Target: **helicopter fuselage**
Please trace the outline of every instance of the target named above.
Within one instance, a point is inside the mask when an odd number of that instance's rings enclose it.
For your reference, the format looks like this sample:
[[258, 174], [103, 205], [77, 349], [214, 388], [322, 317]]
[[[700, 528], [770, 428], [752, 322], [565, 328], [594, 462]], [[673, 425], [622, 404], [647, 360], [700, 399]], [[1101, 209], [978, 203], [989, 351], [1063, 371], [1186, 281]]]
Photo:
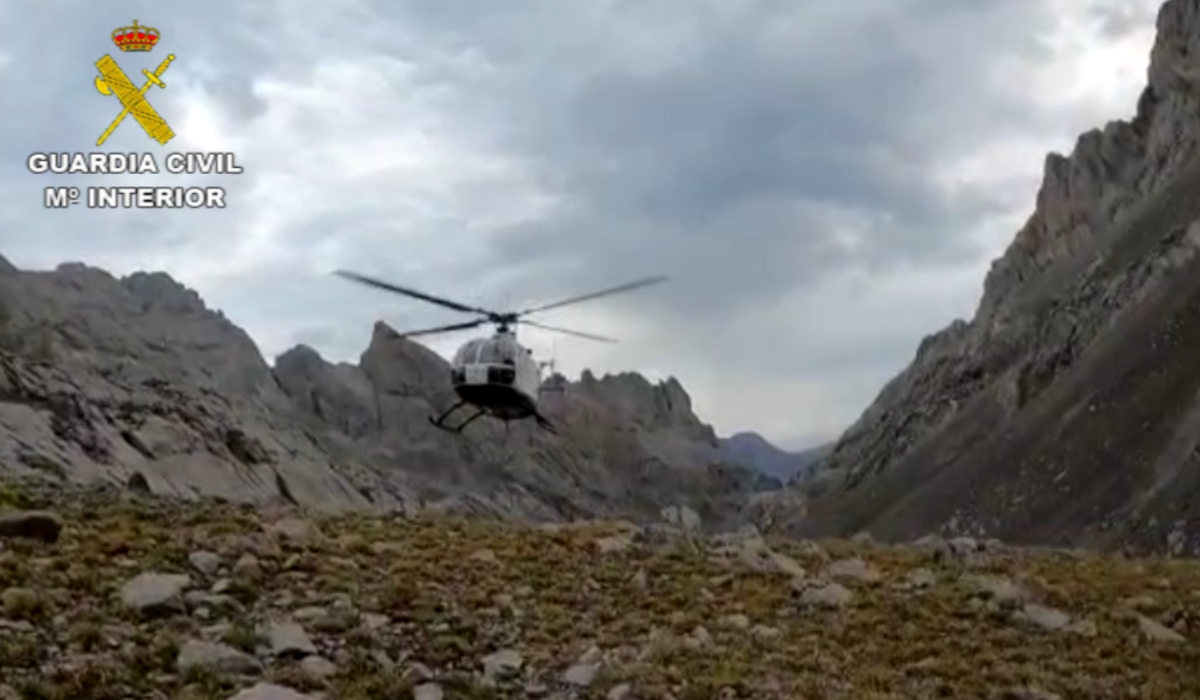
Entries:
[[463, 345], [454, 356], [451, 372], [451, 382], [459, 398], [501, 420], [518, 420], [535, 414], [541, 377], [540, 365], [532, 358], [530, 351], [519, 344], [510, 332], [501, 331], [489, 338], [478, 338]]

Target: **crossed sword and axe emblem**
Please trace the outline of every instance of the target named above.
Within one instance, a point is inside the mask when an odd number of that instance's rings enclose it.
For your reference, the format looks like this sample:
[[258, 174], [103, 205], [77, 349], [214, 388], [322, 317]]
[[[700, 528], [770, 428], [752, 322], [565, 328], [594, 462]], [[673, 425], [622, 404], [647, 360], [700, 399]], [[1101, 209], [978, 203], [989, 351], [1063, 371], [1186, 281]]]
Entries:
[[174, 54], [169, 54], [165, 59], [152, 73], [144, 68], [142, 72], [148, 79], [140, 88], [136, 88], [117, 63], [107, 53], [95, 64], [101, 75], [95, 77], [95, 86], [100, 93], [107, 95], [115, 95], [124, 108], [102, 134], [95, 145], [101, 146], [130, 113], [151, 138], [162, 144], [167, 143], [175, 135], [168, 124], [156, 111], [144, 97], [152, 84], [165, 89], [165, 83], [159, 78], [175, 58]]

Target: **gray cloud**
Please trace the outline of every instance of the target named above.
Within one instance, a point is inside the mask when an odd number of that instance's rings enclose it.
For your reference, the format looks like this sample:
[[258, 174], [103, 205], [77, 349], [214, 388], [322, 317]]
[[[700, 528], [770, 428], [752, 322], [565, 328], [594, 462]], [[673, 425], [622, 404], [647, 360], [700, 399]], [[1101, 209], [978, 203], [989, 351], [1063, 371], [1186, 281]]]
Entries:
[[[610, 348], [530, 331], [524, 338], [540, 353], [556, 353], [562, 369], [638, 370], [680, 376], [702, 414], [724, 432], [755, 427], [783, 443], [827, 438], [854, 419], [889, 375], [903, 367], [923, 335], [972, 309], [985, 267], [1031, 208], [1043, 150], [1131, 107], [1140, 85], [1124, 78], [1110, 93], [1053, 101], [1035, 79], [1076, 69], [1076, 46], [1143, 35], [1157, 3], [918, 0], [889, 3], [753, 0], [473, 3], [293, 0], [286, 3], [217, 1], [170, 8], [147, 2], [25, 4], [0, 27], [0, 89], [23, 100], [0, 115], [0, 251], [19, 265], [44, 267], [75, 258], [121, 271], [165, 268], [245, 327], [269, 356], [302, 341], [339, 360], [356, 357], [380, 316], [402, 328], [444, 323], [453, 314], [331, 279], [332, 268], [351, 267], [478, 304], [523, 306], [661, 271], [672, 276], [670, 285], [546, 314], [546, 322], [619, 335], [623, 344]], [[130, 120], [105, 145], [107, 150], [236, 150], [247, 173], [238, 176], [54, 177], [27, 174], [23, 160], [30, 150], [89, 151], [116, 104], [92, 89], [93, 61], [112, 49], [106, 34], [134, 17], [163, 31], [163, 45], [150, 56], [115, 55], [128, 72], [154, 67], [167, 50], [179, 56], [152, 97], [179, 136], [167, 149], [157, 149]], [[224, 211], [45, 211], [39, 202], [47, 184], [223, 184], [231, 202]], [[53, 52], [41, 51], [31, 27], [52, 27], [56, 36], [80, 37]], [[465, 338], [460, 335], [431, 341], [443, 353]], [[1070, 29], [1075, 44], [1046, 39]], [[1147, 43], [1132, 57], [1144, 65]]]
[[1110, 39], [1118, 39], [1143, 29], [1147, 26], [1153, 26], [1157, 16], [1158, 4], [1143, 2], [1136, 0], [1093, 0], [1090, 6], [1091, 14], [1100, 22], [1103, 35]]

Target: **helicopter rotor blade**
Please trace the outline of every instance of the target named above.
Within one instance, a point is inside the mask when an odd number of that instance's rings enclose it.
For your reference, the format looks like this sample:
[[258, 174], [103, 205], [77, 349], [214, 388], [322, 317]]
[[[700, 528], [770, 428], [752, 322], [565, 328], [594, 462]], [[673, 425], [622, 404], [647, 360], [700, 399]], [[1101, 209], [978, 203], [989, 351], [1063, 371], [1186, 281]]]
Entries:
[[532, 313], [560, 307], [609, 295], [632, 290], [666, 281], [667, 276], [654, 276], [579, 296], [527, 309], [516, 314], [517, 317]]
[[602, 342], [616, 343], [619, 342], [615, 339], [588, 333], [538, 323], [526, 320], [519, 320], [520, 324], [527, 325], [542, 329], [566, 334]]
[[400, 332], [398, 335], [405, 338], [409, 337], [426, 335], [445, 332], [475, 328], [489, 321], [486, 319], [479, 319], [472, 321], [464, 322], [426, 329], [404, 332]]
[[407, 288], [382, 281], [349, 271], [337, 270], [334, 274], [347, 279], [378, 288], [394, 292], [425, 301], [462, 312], [482, 314], [489, 317], [498, 316], [496, 312], [469, 306]]

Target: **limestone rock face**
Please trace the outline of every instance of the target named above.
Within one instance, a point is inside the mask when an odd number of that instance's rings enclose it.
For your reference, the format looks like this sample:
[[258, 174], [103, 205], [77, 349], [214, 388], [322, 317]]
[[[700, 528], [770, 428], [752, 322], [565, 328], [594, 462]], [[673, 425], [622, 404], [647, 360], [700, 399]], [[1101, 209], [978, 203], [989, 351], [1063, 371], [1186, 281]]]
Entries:
[[379, 428], [379, 415], [376, 409], [375, 390], [365, 377], [356, 367], [348, 365], [328, 366], [316, 351], [301, 344], [276, 358], [275, 373], [281, 387], [296, 403], [326, 423], [327, 427], [353, 438], [370, 434]]
[[0, 469], [58, 480], [118, 482], [153, 492], [187, 496], [207, 494], [238, 500], [278, 499], [339, 508], [369, 505], [358, 486], [348, 478], [353, 468], [336, 468], [302, 422], [295, 420], [290, 398], [282, 391], [249, 337], [219, 314], [207, 310], [198, 296], [162, 274], [136, 274], [119, 280], [100, 270], [67, 263], [52, 272], [9, 271], [0, 276], [0, 439]]
[[713, 431], [694, 416], [689, 397], [674, 378], [655, 385], [635, 373], [559, 383], [543, 408], [560, 427], [561, 436], [548, 435], [525, 423], [507, 427], [480, 419], [461, 437], [430, 427], [426, 418], [455, 402], [445, 359], [378, 322], [358, 363], [331, 364], [306, 345], [290, 349], [268, 366], [246, 334], [164, 273], [137, 273], [121, 279], [78, 263], [63, 264], [53, 271], [25, 272], [4, 261], [0, 268], [0, 471], [64, 482], [112, 482], [142, 491], [182, 496], [215, 495], [238, 501], [278, 501], [331, 509], [442, 509], [495, 517], [556, 519], [608, 515], [655, 519], [661, 507], [687, 503], [716, 525], [737, 515], [738, 499], [757, 488], [752, 471], [722, 460]]
[[[1080, 136], [1070, 156], [1048, 155], [1034, 212], [986, 277], [982, 301], [971, 321], [959, 320], [921, 342], [912, 364], [886, 386], [857, 422], [842, 435], [826, 464], [841, 483], [823, 499], [828, 507], [811, 507], [801, 530], [877, 531], [884, 536], [918, 536], [936, 528], [1035, 540], [1140, 541], [1156, 547], [1176, 522], [1199, 515], [1170, 494], [1186, 492], [1194, 466], [1200, 375], [1183, 358], [1200, 350], [1200, 339], [1192, 338], [1190, 309], [1200, 301], [1194, 282], [1200, 262], [1200, 204], [1195, 196], [1200, 177], [1197, 155], [1200, 128], [1200, 11], [1192, 0], [1168, 0], [1160, 10], [1147, 84], [1132, 122], [1114, 122]], [[1151, 525], [1149, 515], [1161, 505], [1167, 509]]]
[[579, 388], [588, 398], [613, 408], [631, 417], [634, 424], [652, 430], [675, 429], [682, 436], [688, 439], [706, 442], [715, 446], [716, 437], [711, 428], [699, 421], [692, 411], [690, 398], [674, 376], [654, 386], [638, 373], [623, 373], [616, 375], [607, 375], [597, 380], [590, 371], [584, 371]]

